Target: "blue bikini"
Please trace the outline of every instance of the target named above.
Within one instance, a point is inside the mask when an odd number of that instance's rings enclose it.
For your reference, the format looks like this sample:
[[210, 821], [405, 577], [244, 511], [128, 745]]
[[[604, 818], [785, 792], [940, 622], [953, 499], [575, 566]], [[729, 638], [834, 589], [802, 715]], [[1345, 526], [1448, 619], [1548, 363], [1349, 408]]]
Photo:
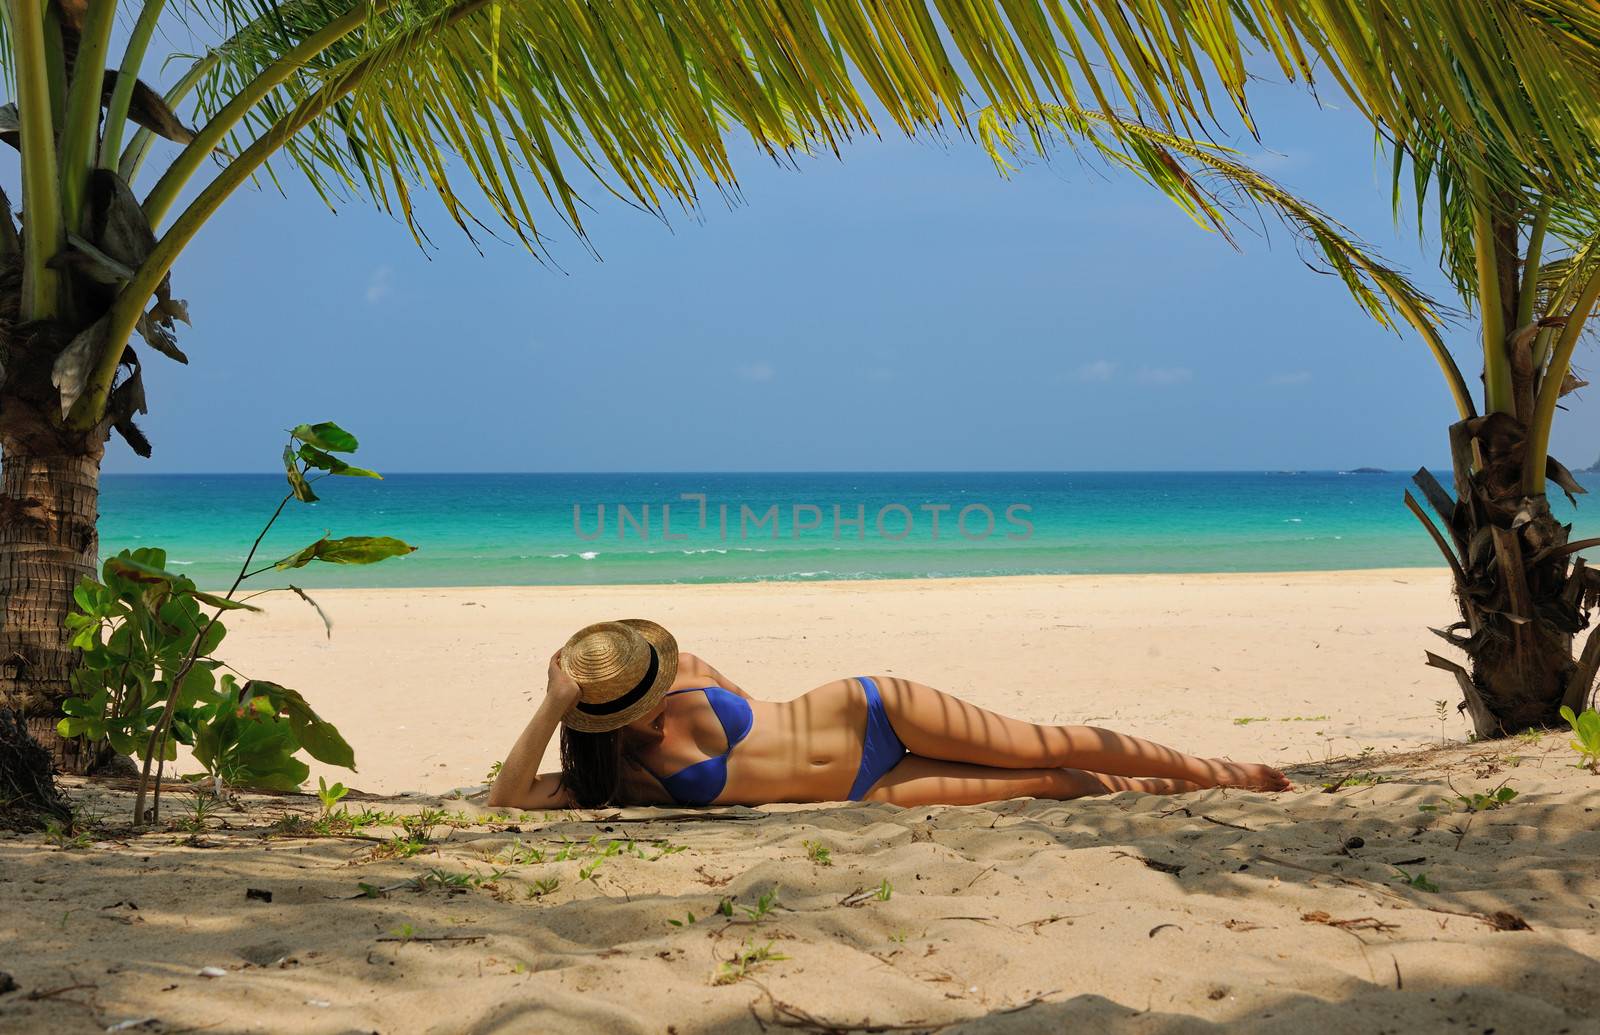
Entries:
[[890, 722], [876, 683], [870, 677], [858, 676], [857, 680], [866, 693], [868, 710], [861, 762], [849, 795], [851, 801], [860, 801], [876, 783], [908, 754], [908, 750], [895, 732]]
[[728, 746], [723, 754], [693, 764], [673, 775], [656, 777], [678, 805], [709, 805], [722, 793], [727, 780], [727, 760], [733, 748], [747, 736], [753, 725], [753, 710], [744, 698], [718, 686], [709, 686], [704, 688], [673, 691], [668, 696], [702, 691], [722, 726]]
[[[753, 712], [747, 700], [720, 686], [675, 690], [666, 696], [695, 692], [704, 693], [725, 734], [727, 746], [722, 754], [691, 765], [676, 773], [656, 778], [678, 805], [710, 805], [723, 792], [727, 778], [727, 761], [734, 747], [748, 735], [753, 725]], [[868, 711], [861, 763], [849, 794], [850, 801], [861, 800], [874, 785], [909, 753], [890, 723], [877, 686], [870, 677], [856, 677], [867, 695]]]

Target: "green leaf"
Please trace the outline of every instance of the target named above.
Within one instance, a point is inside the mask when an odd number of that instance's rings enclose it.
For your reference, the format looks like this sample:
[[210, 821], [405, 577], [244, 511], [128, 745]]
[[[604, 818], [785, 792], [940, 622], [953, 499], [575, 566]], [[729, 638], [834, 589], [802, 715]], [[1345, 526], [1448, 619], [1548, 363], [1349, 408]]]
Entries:
[[357, 536], [325, 541], [324, 548], [317, 554], [317, 559], [332, 563], [347, 564], [372, 564], [396, 556], [401, 556], [414, 552], [416, 548], [396, 538], [384, 536]]
[[[161, 567], [130, 555], [126, 551], [106, 561], [104, 566], [107, 576], [116, 576], [128, 581], [144, 584], [164, 583], [170, 585], [190, 582], [186, 577], [166, 571]], [[162, 563], [165, 559], [163, 554]]]
[[318, 498], [305, 479], [296, 462], [296, 455], [291, 446], [286, 445], [283, 454], [283, 459], [287, 479], [294, 497], [301, 502], [316, 502]]
[[329, 541], [324, 537], [291, 555], [275, 563], [274, 568], [278, 570], [287, 570], [302, 567], [308, 564], [317, 557], [319, 551], [323, 545]]
[[312, 425], [302, 424], [292, 429], [291, 434], [294, 438], [320, 450], [339, 452], [355, 452], [358, 448], [358, 440], [334, 422], [322, 422]]
[[101, 585], [90, 577], [84, 576], [74, 589], [74, 601], [79, 611], [87, 615], [93, 615], [99, 613], [99, 592]]
[[298, 691], [264, 680], [253, 680], [246, 686], [250, 692], [267, 698], [289, 721], [299, 745], [319, 761], [355, 770], [353, 750], [333, 725], [317, 715]]
[[393, 537], [354, 536], [337, 539], [322, 538], [273, 565], [278, 571], [302, 567], [314, 560], [342, 564], [369, 564], [416, 551], [415, 547]]
[[194, 590], [189, 594], [199, 601], [222, 610], [242, 610], [258, 612], [262, 609], [253, 605], [228, 599], [217, 595], [197, 590]]
[[212, 666], [197, 662], [185, 675], [179, 690], [178, 702], [180, 706], [191, 707], [212, 694], [215, 684], [214, 672]]
[[234, 785], [290, 791], [298, 789], [309, 775], [309, 766], [293, 756], [296, 746], [291, 725], [280, 720], [269, 719], [240, 724], [237, 743], [226, 754], [231, 756], [221, 767], [225, 780]]
[[334, 726], [325, 720], [317, 720], [296, 725], [296, 733], [303, 748], [313, 757], [325, 763], [355, 770], [354, 751]]
[[81, 717], [68, 717], [58, 721], [57, 728], [59, 735], [65, 738], [73, 738], [83, 735], [89, 724], [89, 720]]
[[302, 445], [298, 451], [298, 457], [312, 468], [327, 471], [332, 475], [369, 478], [381, 480], [382, 476], [375, 471], [350, 465], [341, 459], [310, 445]]

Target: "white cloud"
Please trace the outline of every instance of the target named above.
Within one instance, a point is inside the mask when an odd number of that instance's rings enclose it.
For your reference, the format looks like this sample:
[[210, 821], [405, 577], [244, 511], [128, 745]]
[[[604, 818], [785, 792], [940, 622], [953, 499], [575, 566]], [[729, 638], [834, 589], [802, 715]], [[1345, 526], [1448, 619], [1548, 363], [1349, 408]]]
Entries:
[[737, 371], [739, 377], [744, 380], [754, 382], [766, 382], [774, 379], [776, 371], [770, 364], [762, 362], [740, 366]]
[[1193, 371], [1186, 367], [1147, 367], [1141, 367], [1136, 377], [1142, 384], [1171, 385], [1187, 382], [1193, 378]]
[[1300, 370], [1298, 371], [1284, 372], [1275, 374], [1268, 378], [1268, 384], [1275, 386], [1291, 386], [1308, 384], [1312, 379], [1312, 374], [1308, 371]]
[[1115, 364], [1103, 359], [1080, 365], [1074, 373], [1077, 380], [1082, 381], [1105, 382], [1111, 379], [1115, 371]]
[[390, 295], [393, 289], [393, 270], [390, 266], [384, 265], [373, 270], [369, 277], [365, 292], [366, 301], [370, 304], [375, 304]]

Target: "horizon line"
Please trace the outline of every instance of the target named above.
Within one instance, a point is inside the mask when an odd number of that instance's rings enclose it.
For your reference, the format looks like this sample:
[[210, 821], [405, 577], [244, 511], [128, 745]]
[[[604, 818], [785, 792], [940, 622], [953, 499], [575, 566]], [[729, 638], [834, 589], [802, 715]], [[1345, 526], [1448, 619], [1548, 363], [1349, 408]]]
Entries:
[[[1055, 474], [1068, 475], [1103, 474], [1322, 474], [1367, 473], [1412, 474], [1410, 467], [1383, 467], [1376, 464], [1344, 468], [1302, 467], [1194, 468], [1013, 468], [971, 469], [951, 468], [833, 468], [624, 470], [619, 469], [571, 470], [523, 470], [501, 469], [469, 470], [390, 470], [383, 477], [420, 475], [447, 476], [518, 475], [563, 476], [588, 475], [656, 476], [831, 474], [835, 475], [922, 474], [970, 475], [975, 474]], [[218, 471], [102, 471], [101, 477], [235, 477], [282, 474], [281, 469]], [[1431, 470], [1450, 470], [1447, 464], [1425, 465]], [[1574, 469], [1574, 473], [1588, 473], [1582, 469]]]

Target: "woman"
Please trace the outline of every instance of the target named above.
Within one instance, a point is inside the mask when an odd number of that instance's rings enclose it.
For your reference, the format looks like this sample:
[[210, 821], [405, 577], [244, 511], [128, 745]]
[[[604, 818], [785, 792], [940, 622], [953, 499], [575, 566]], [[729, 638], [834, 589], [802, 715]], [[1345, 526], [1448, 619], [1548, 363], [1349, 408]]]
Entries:
[[[1197, 758], [1153, 743], [1090, 726], [1041, 726], [996, 715], [922, 684], [894, 677], [839, 678], [789, 702], [758, 701], [699, 657], [679, 652], [672, 634], [653, 622], [633, 618], [580, 629], [550, 661], [546, 697], [504, 761], [488, 795], [490, 806], [538, 809], [628, 804], [710, 805], [853, 800], [901, 805], [973, 804], [1018, 797], [1061, 799], [1123, 791], [1176, 793], [1217, 786], [1286, 791], [1289, 781], [1270, 766]], [[562, 772], [540, 775], [536, 769], [557, 726], [562, 726]]]

